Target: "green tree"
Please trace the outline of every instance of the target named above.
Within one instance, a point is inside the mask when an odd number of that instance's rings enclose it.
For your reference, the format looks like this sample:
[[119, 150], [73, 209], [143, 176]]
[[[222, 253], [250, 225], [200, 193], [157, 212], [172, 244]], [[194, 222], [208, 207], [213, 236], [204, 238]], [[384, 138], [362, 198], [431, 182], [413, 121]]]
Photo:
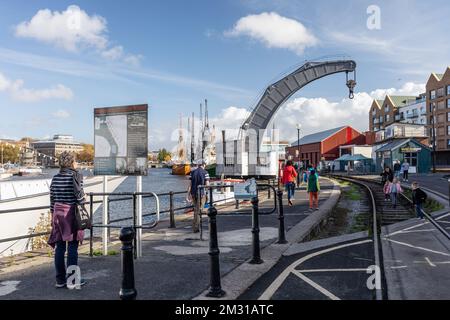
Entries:
[[159, 162], [170, 161], [171, 157], [170, 151], [169, 153], [165, 148], [159, 150], [157, 158]]
[[83, 162], [92, 163], [94, 160], [94, 146], [90, 144], [82, 144], [83, 148], [83, 150], [77, 154], [77, 161], [79, 162]]
[[12, 163], [16, 163], [19, 161], [20, 157], [20, 151], [18, 147], [3, 143], [4, 144], [0, 144], [0, 162], [3, 163], [11, 162]]

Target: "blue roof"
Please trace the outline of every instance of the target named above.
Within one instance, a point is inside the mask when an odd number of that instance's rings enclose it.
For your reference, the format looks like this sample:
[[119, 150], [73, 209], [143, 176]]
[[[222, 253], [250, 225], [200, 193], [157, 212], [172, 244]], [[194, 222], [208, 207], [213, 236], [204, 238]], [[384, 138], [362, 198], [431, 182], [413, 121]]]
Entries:
[[291, 146], [295, 146], [308, 144], [320, 142], [331, 136], [341, 130], [348, 126], [342, 126], [340, 127], [312, 134], [305, 136], [299, 140], [298, 140], [291, 144]]

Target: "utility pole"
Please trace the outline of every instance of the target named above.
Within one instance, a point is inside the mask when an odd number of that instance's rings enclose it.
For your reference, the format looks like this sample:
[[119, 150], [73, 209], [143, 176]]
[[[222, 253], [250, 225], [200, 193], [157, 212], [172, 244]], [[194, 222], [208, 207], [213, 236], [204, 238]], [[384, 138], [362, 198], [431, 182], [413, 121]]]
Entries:
[[436, 132], [435, 120], [436, 122], [436, 104], [434, 103], [432, 103], [432, 108], [433, 106], [432, 113], [432, 129], [433, 145], [432, 168], [433, 166], [432, 171], [434, 173], [436, 173]]
[[194, 136], [195, 129], [194, 131], [195, 122], [194, 111], [192, 114], [191, 137], [191, 163], [193, 164], [195, 159], [194, 144], [195, 134]]

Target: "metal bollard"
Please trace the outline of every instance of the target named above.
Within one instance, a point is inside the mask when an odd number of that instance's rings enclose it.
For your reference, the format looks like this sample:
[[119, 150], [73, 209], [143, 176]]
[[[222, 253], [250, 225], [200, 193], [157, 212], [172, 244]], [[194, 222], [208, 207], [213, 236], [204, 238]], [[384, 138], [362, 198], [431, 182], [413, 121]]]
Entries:
[[259, 199], [256, 197], [254, 197], [251, 202], [252, 204], [252, 229], [253, 255], [252, 260], [248, 263], [253, 264], [260, 264], [264, 262], [261, 258], [260, 255], [260, 242], [259, 235], [260, 231], [259, 226]]
[[169, 194], [169, 208], [170, 220], [170, 224], [169, 228], [176, 228], [175, 221], [174, 210], [174, 206], [173, 197], [174, 195], [172, 191], [170, 191]]
[[218, 246], [217, 229], [217, 209], [213, 206], [212, 199], [212, 189], [210, 189], [210, 205], [208, 210], [210, 239], [209, 242], [210, 268], [210, 285], [209, 292], [205, 295], [208, 297], [213, 297], [218, 298], [223, 297], [226, 293], [222, 290], [221, 286], [220, 271], [220, 266], [219, 257], [220, 251]]
[[235, 203], [235, 209], [239, 209], [239, 200], [236, 200]]
[[271, 189], [272, 188], [268, 187], [268, 199], [271, 199]]
[[278, 215], [279, 223], [279, 227], [278, 244], [285, 244], [289, 241], [286, 240], [285, 233], [284, 215], [283, 198], [283, 191], [279, 190], [277, 193], [278, 197], [278, 209], [279, 217]]
[[126, 227], [121, 229], [119, 240], [120, 239], [122, 243], [122, 260], [122, 284], [119, 295], [121, 300], [136, 300], [137, 292], [135, 288], [134, 271], [133, 243], [135, 232], [132, 227]]
[[89, 256], [92, 257], [93, 257], [93, 229], [94, 231], [93, 224], [93, 212], [94, 214], [93, 207], [93, 197], [92, 193], [89, 194], [90, 200], [90, 234], [89, 238], [90, 244], [89, 242], [90, 251]]
[[449, 207], [450, 205], [450, 179], [448, 179], [449, 187]]

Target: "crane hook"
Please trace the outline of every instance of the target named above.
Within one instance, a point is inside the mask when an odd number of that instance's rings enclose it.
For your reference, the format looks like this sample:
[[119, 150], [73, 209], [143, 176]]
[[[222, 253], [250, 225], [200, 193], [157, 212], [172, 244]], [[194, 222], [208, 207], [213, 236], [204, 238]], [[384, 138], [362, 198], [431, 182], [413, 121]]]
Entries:
[[346, 84], [349, 89], [349, 99], [353, 99], [354, 97], [354, 89], [357, 83], [356, 82], [356, 71], [352, 71], [354, 72], [354, 79], [348, 79], [348, 70], [346, 73]]

